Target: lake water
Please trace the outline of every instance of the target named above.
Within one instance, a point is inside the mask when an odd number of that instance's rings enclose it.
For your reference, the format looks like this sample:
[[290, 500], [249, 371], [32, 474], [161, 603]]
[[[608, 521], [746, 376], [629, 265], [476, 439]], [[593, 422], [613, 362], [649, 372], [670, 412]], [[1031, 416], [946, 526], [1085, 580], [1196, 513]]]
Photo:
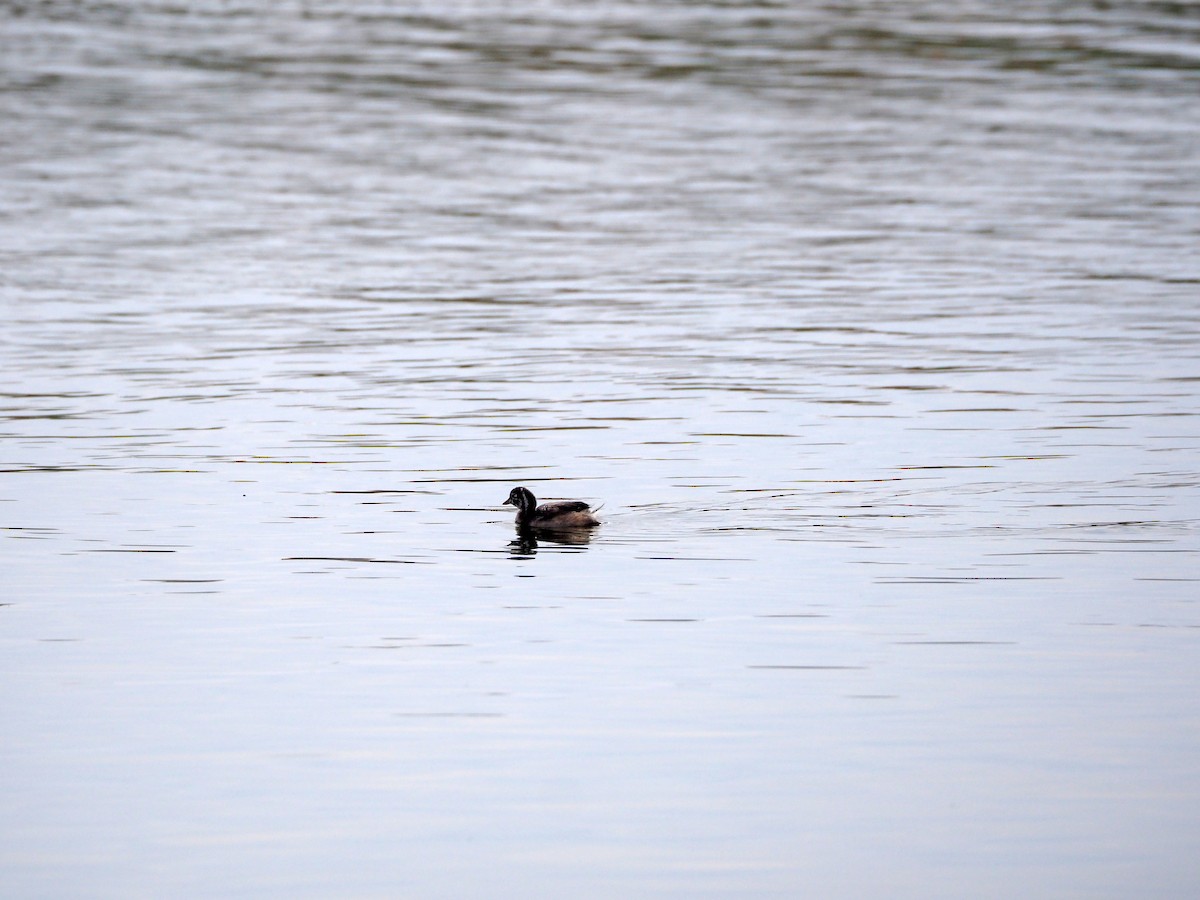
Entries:
[[[0, 417], [0, 713], [0, 876], [6, 897], [1194, 897], [1200, 873], [1200, 6], [1130, 0], [785, 4], [740, 2], [90, 3], [61, 1], [0, 7]], [[594, 533], [523, 541], [501, 501], [513, 485], [604, 505]]]

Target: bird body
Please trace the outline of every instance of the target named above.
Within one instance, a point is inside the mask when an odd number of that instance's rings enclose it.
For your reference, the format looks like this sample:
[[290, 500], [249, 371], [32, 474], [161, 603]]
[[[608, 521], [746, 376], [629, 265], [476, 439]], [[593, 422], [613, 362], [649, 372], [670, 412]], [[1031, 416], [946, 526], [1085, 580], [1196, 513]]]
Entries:
[[533, 493], [525, 487], [514, 487], [504, 505], [511, 505], [517, 508], [516, 523], [519, 528], [552, 529], [571, 529], [593, 527], [600, 524], [599, 520], [592, 514], [590, 506], [585, 502], [577, 500], [553, 501], [539, 505]]

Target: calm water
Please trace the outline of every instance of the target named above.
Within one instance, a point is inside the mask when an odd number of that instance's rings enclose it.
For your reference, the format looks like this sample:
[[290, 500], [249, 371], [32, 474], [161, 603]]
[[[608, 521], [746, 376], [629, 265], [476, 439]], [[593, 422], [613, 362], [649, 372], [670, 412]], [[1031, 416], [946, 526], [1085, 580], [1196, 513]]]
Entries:
[[[1192, 897], [1200, 882], [1200, 165], [1200, 6], [1149, 2], [670, 3], [73, 3], [0, 4], [0, 417], [0, 713], [0, 875], [6, 897]], [[605, 504], [591, 540], [521, 542], [501, 501], [513, 485]]]

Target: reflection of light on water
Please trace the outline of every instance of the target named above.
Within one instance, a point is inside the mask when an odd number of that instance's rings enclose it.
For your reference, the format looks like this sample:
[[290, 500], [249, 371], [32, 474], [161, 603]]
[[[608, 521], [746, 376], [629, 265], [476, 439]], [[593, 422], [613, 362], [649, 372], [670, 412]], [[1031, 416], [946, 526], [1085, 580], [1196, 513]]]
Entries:
[[[343, 895], [486, 895], [501, 871], [510, 894], [917, 895], [930, 884], [1042, 885], [1049, 894], [1194, 894], [1197, 524], [1195, 159], [1200, 113], [1194, 61], [1200, 23], [1182, 3], [670, 3], [468, 2], [401, 15], [382, 4], [64, 4], [18, 4], [0, 59], [0, 193], [16, 227], [0, 228], [7, 383], [0, 385], [0, 525], [7, 785], [17, 842], [5, 861], [10, 894], [122, 894], [134, 869], [166, 896], [196, 873], [230, 871], [277, 894], [307, 895], [334, 877]], [[521, 534], [479, 512], [523, 481], [610, 503], [599, 531]], [[180, 870], [163, 842], [195, 851]]]

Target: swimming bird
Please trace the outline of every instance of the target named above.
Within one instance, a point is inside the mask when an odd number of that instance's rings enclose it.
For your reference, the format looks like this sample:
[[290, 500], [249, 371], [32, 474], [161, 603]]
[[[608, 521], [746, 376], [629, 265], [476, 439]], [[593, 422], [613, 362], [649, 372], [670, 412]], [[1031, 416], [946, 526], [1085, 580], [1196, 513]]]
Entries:
[[525, 487], [514, 487], [503, 504], [517, 507], [516, 523], [519, 528], [529, 528], [549, 530], [583, 528], [596, 526], [601, 523], [592, 513], [588, 504], [578, 500], [553, 501], [539, 505], [533, 493]]

